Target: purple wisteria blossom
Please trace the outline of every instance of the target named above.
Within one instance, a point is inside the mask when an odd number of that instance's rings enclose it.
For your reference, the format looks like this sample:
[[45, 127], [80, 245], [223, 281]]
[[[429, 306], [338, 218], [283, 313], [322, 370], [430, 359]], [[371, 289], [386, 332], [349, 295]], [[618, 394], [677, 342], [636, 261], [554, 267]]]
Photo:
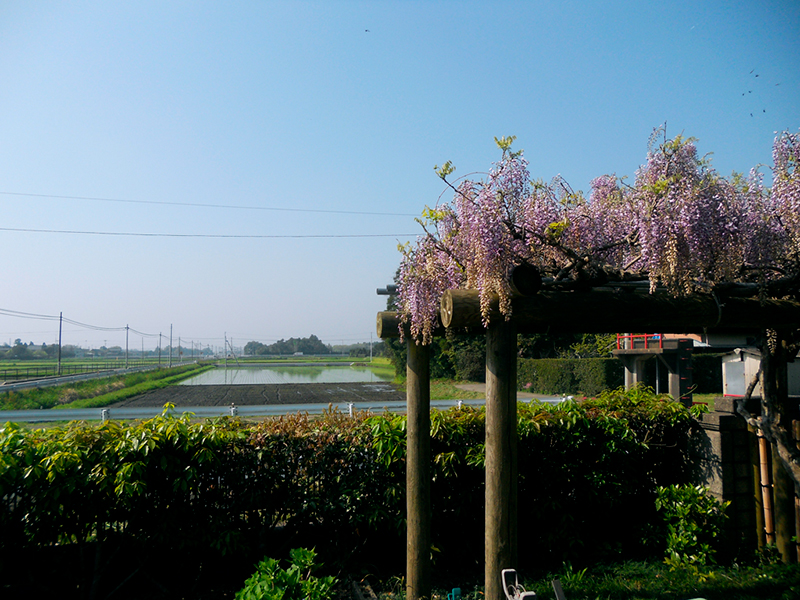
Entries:
[[410, 325], [411, 336], [428, 344], [437, 321], [441, 293], [454, 288], [478, 289], [484, 322], [488, 319], [490, 304], [497, 297], [502, 314], [511, 316], [511, 271], [522, 263], [536, 268], [543, 278], [545, 289], [570, 289], [569, 284], [597, 284], [634, 279], [650, 282], [651, 291], [662, 286], [674, 294], [712, 293], [720, 283], [765, 283], [800, 273], [800, 134], [780, 133], [774, 143], [773, 189], [765, 189], [762, 175], [754, 170], [747, 176], [722, 177], [698, 156], [694, 140], [686, 138], [667, 139], [663, 137], [648, 153], [646, 163], [637, 171], [634, 185], [625, 185], [613, 174], [593, 179], [588, 200], [559, 177], [548, 183], [532, 180], [522, 152], [510, 152], [510, 140], [504, 139], [503, 156], [483, 180], [465, 180], [458, 185], [451, 201], [426, 211], [422, 222], [426, 233], [414, 246], [405, 248], [400, 271], [399, 298], [402, 319]]

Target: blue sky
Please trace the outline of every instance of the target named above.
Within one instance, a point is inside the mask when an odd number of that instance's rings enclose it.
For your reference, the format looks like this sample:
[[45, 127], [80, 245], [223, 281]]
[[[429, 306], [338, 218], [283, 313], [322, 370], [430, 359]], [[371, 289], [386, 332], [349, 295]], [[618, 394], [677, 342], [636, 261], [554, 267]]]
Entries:
[[[377, 2], [11, 2], [0, 3], [0, 309], [67, 318], [95, 326], [169, 334], [204, 345], [220, 345], [225, 333], [237, 343], [316, 335], [329, 344], [368, 341], [385, 300], [374, 289], [391, 281], [400, 257], [395, 246], [421, 232], [413, 217], [447, 193], [432, 167], [452, 159], [458, 176], [487, 171], [499, 154], [492, 137], [515, 134], [536, 178], [565, 177], [575, 189], [587, 190], [591, 179], [605, 173], [632, 176], [645, 159], [649, 133], [666, 121], [668, 134], [690, 134], [723, 175], [770, 163], [774, 132], [800, 129], [800, 3], [795, 1], [737, 2]], [[15, 340], [51, 343], [57, 339], [57, 322], [0, 315], [0, 343]], [[64, 328], [64, 344], [125, 345], [125, 331], [99, 331], [71, 325]], [[143, 338], [131, 333], [130, 346], [140, 348]], [[295, 237], [204, 237], [200, 236], [299, 236]]]

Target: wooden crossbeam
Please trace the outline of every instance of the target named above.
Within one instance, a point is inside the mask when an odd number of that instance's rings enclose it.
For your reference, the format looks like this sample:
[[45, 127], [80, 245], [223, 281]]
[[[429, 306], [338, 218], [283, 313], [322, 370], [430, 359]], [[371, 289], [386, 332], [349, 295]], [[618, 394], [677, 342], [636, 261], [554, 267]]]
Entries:
[[[628, 331], [658, 331], [664, 333], [693, 333], [707, 331], [747, 331], [768, 328], [800, 328], [800, 303], [790, 300], [743, 298], [719, 298], [695, 295], [677, 298], [665, 292], [653, 293], [596, 288], [590, 291], [558, 292], [540, 292], [531, 296], [512, 298], [512, 319], [520, 333], [560, 332], [565, 333], [602, 333]], [[478, 290], [455, 289], [444, 292], [441, 301], [440, 314], [443, 327], [457, 331], [463, 328], [473, 329], [483, 326]], [[506, 319], [499, 311], [499, 300], [495, 295], [490, 302], [489, 322]]]

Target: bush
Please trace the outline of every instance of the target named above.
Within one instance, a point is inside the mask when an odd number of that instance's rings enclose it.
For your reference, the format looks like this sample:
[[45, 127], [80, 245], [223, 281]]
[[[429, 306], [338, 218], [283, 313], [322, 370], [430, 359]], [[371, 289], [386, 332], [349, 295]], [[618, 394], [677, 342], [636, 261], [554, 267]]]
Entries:
[[485, 382], [486, 374], [486, 353], [479, 348], [473, 347], [464, 347], [458, 352], [453, 353], [452, 359], [455, 371], [455, 379], [463, 381], [481, 382]]
[[715, 546], [719, 543], [725, 520], [725, 511], [730, 502], [720, 504], [709, 494], [707, 489], [700, 486], [680, 485], [673, 485], [668, 487], [659, 487], [656, 502], [656, 508], [663, 517], [664, 529], [663, 534], [666, 540], [666, 563], [673, 569], [684, 568], [700, 570], [715, 562], [713, 557], [717, 550]]
[[[356, 414], [355, 419], [334, 411], [315, 419], [299, 414], [252, 425], [230, 417], [199, 423], [167, 414], [130, 426], [111, 421], [98, 425], [74, 424], [46, 430], [25, 430], [11, 423], [0, 429], [0, 554], [0, 579], [12, 577], [9, 565], [21, 553], [73, 546], [81, 548], [82, 565], [104, 565], [92, 558], [92, 547], [110, 556], [123, 546], [151, 556], [201, 554], [249, 563], [265, 549], [290, 543], [315, 548], [324, 561], [345, 569], [368, 563], [370, 571], [403, 569], [405, 527], [405, 416]], [[566, 402], [553, 406], [536, 402], [519, 404], [519, 499], [520, 563], [548, 565], [641, 555], [645, 526], [656, 518], [656, 487], [687, 483], [686, 457], [691, 419], [684, 406], [640, 388], [630, 391], [616, 390], [582, 403]], [[438, 549], [436, 569], [472, 572], [483, 556], [485, 411], [466, 407], [431, 414], [432, 544]]]
[[518, 390], [541, 394], [580, 394], [588, 396], [595, 396], [604, 390], [616, 388], [623, 384], [624, 372], [622, 364], [618, 359], [598, 358], [588, 358], [584, 359], [518, 359]]
[[312, 571], [319, 567], [314, 561], [316, 555], [313, 550], [299, 548], [290, 551], [291, 565], [285, 569], [281, 568], [279, 561], [271, 558], [266, 558], [257, 565], [257, 570], [245, 583], [244, 587], [236, 593], [235, 600], [325, 600], [330, 597], [336, 582], [335, 578], [331, 576], [320, 578], [311, 575]]

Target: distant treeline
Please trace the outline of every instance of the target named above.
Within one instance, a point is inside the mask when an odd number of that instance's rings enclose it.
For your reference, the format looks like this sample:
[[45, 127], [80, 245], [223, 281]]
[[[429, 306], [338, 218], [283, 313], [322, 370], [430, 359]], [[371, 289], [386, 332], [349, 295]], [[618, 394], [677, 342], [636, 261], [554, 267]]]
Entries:
[[363, 358], [381, 356], [386, 356], [386, 344], [382, 341], [377, 341], [373, 342], [365, 342], [347, 345], [335, 345], [331, 347], [334, 354], [347, 355], [354, 358]]
[[310, 354], [331, 354], [332, 350], [330, 346], [325, 344], [313, 334], [307, 338], [291, 338], [287, 340], [282, 339], [272, 344], [266, 345], [256, 341], [251, 341], [246, 344], [244, 348], [245, 355], [289, 355], [297, 353]]

